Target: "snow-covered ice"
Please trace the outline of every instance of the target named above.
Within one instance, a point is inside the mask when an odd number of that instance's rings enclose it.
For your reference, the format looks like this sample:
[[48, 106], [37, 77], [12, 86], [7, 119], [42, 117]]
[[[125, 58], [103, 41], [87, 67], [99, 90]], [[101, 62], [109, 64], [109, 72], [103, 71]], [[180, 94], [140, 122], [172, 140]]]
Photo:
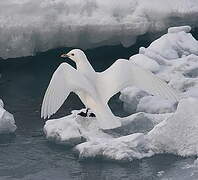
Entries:
[[[164, 32], [168, 27], [187, 24], [197, 28], [198, 8], [198, 4], [196, 0], [138, 0], [128, 0], [122, 1], [108, 0], [104, 1], [98, 0], [34, 0], [7, 0], [5, 1], [0, 1], [0, 57], [4, 58], [17, 57], [33, 55], [37, 52], [40, 52], [60, 47], [73, 47], [88, 48], [105, 45], [110, 45], [121, 44], [125, 46], [129, 46], [135, 43], [138, 36], [146, 34], [150, 36]], [[181, 28], [175, 28], [169, 29], [169, 32], [177, 32], [182, 29], [186, 32], [190, 31], [188, 26]]]
[[151, 71], [152, 72], [158, 72], [160, 68], [159, 64], [155, 61], [148, 57], [141, 54], [136, 54], [138, 55], [135, 55], [131, 57], [130, 56], [130, 60], [134, 62], [140, 66]]
[[[99, 157], [110, 160], [130, 161], [134, 159], [138, 159], [151, 156], [153, 153], [148, 147], [143, 133], [135, 133], [136, 131], [143, 132], [151, 130], [157, 122], [156, 121], [156, 116], [150, 117], [143, 113], [136, 114], [125, 118], [121, 119], [122, 123], [122, 127], [112, 130], [104, 130], [99, 129], [99, 124], [96, 118], [92, 117], [87, 118], [77, 115], [78, 111], [73, 111], [71, 115], [58, 119], [48, 120], [44, 127], [44, 131], [48, 140], [60, 144], [62, 144], [74, 147], [74, 151], [79, 154], [80, 159], [89, 158], [95, 158]], [[131, 135], [121, 136], [124, 134], [129, 134]], [[142, 125], [139, 125], [141, 121]]]
[[197, 113], [198, 105], [198, 99], [194, 98], [187, 98], [182, 100], [181, 100], [179, 104], [176, 112], [170, 117], [160, 123], [153, 128], [148, 134], [148, 138], [151, 145], [152, 150], [157, 153], [172, 153], [174, 154], [183, 156], [198, 155], [198, 111]]
[[14, 118], [12, 114], [7, 111], [3, 108], [4, 106], [4, 104], [2, 100], [0, 98], [0, 134], [7, 134], [15, 132], [15, 131], [17, 127], [16, 127]]
[[[165, 117], [164, 120], [157, 125], [149, 132], [147, 137], [152, 149], [155, 153], [171, 153], [182, 156], [197, 155], [197, 151], [198, 145], [197, 140], [198, 110], [198, 72], [197, 74], [198, 58], [197, 54], [198, 50], [197, 41], [189, 32], [191, 27], [185, 26], [183, 27], [178, 27], [170, 28], [167, 33], [155, 41], [147, 48], [142, 47], [140, 50], [141, 55], [148, 57], [159, 63], [160, 67], [156, 75], [168, 82], [170, 86], [175, 88], [183, 99], [180, 101], [176, 110], [177, 104], [157, 97], [147, 95], [140, 98], [136, 106], [136, 112], [142, 111], [149, 113], [164, 113], [165, 116], [169, 112], [177, 111], [171, 116]], [[124, 107], [127, 111], [131, 105], [133, 106], [133, 100], [136, 96], [129, 91], [124, 90], [119, 98], [124, 102]], [[149, 66], [145, 67], [143, 61], [138, 65], [149, 69]], [[137, 90], [135, 94], [139, 94]], [[120, 98], [123, 96], [128, 98]], [[132, 57], [129, 59], [133, 59], [133, 55]], [[126, 106], [130, 106], [127, 109]]]
[[80, 159], [91, 158], [99, 158], [111, 160], [127, 161], [131, 161], [135, 159], [140, 159], [144, 157], [149, 157], [154, 154], [150, 147], [149, 143], [147, 143], [146, 136], [143, 134], [152, 130], [155, 125], [172, 115], [171, 113], [163, 114], [157, 114], [137, 113], [127, 117], [121, 119], [122, 127], [111, 130], [104, 130], [99, 129], [99, 125], [96, 118], [92, 117], [87, 118], [77, 115], [78, 111], [73, 111], [71, 115], [58, 119], [48, 120], [44, 127], [44, 132], [48, 140], [56, 143], [74, 147], [74, 152], [79, 154]]
[[[133, 60], [135, 56], [135, 62], [140, 66], [149, 70], [153, 67], [153, 61], [159, 64], [158, 71], [153, 72], [158, 76], [168, 82], [170, 86], [171, 86], [177, 90], [181, 97], [198, 97], [197, 85], [198, 87], [198, 72], [197, 74], [198, 66], [198, 58], [197, 54], [198, 50], [198, 41], [186, 30], [184, 30], [184, 27], [175, 27], [171, 29], [171, 33], [170, 31], [155, 41], [147, 48], [141, 47], [139, 52], [141, 56], [135, 55], [129, 58]], [[133, 107], [133, 112], [142, 111], [153, 113], [157, 113], [174, 112], [176, 105], [172, 102], [162, 99], [158, 97], [148, 97], [148, 93], [146, 96], [139, 88], [135, 90], [128, 88], [123, 90], [121, 94], [120, 98], [124, 103], [124, 109], [130, 112], [131, 107]], [[134, 99], [138, 99], [138, 102], [134, 101]], [[134, 105], [137, 109], [134, 111]], [[185, 26], [186, 29], [191, 27]], [[140, 96], [139, 94], [144, 94], [144, 96], [142, 95]], [[140, 63], [137, 61], [140, 60]], [[152, 59], [152, 61], [149, 60]]]
[[149, 149], [148, 144], [143, 133], [135, 133], [133, 134], [116, 138], [112, 139], [103, 139], [92, 141], [87, 142], [77, 145], [74, 149], [79, 152], [79, 157], [80, 159], [91, 158], [100, 158], [108, 160], [129, 161], [131, 161], [135, 159], [140, 159], [145, 157], [149, 157], [153, 155], [153, 152]]
[[136, 112], [137, 110], [137, 112], [141, 112], [154, 113], [152, 114], [158, 113], [156, 114], [167, 113], [174, 112], [176, 108], [176, 106], [175, 102], [170, 101], [166, 99], [160, 98], [162, 97], [152, 96], [146, 96], [142, 98], [141, 98], [138, 105], [137, 106]]
[[108, 160], [131, 161], [135, 159], [139, 159], [161, 153], [171, 153], [183, 156], [198, 155], [198, 143], [197, 139], [198, 133], [197, 129], [198, 127], [198, 116], [197, 112], [198, 104], [198, 100], [194, 98], [187, 98], [180, 101], [177, 111], [175, 113], [157, 114], [137, 113], [125, 118], [122, 118], [122, 127], [110, 131], [103, 131], [98, 129], [97, 120], [94, 118], [83, 118], [75, 114], [60, 119], [48, 120], [44, 128], [44, 132], [49, 140], [61, 144], [68, 145], [74, 147], [74, 152], [78, 154], [80, 159], [91, 158], [100, 158]]
[[[174, 87], [178, 92], [182, 99], [177, 103], [155, 97], [135, 87], [128, 87], [121, 92], [120, 98], [124, 103], [124, 109], [134, 114], [124, 118], [120, 118], [122, 126], [118, 128], [110, 130], [100, 130], [96, 118], [84, 118], [77, 115], [79, 111], [75, 111], [70, 115], [60, 119], [47, 121], [45, 126], [44, 131], [48, 139], [57, 143], [69, 145], [73, 147], [74, 152], [78, 154], [80, 159], [93, 158], [101, 158], [105, 160], [131, 161], [135, 159], [139, 159], [161, 153], [169, 153], [182, 156], [198, 155], [198, 91], [198, 58], [197, 54], [198, 50], [197, 41], [189, 34], [190, 27], [187, 26], [183, 27], [175, 27], [168, 30], [168, 33], [155, 41], [148, 48], [140, 47], [140, 54], [130, 58], [130, 60], [134, 60], [139, 66], [151, 70], [158, 76], [168, 82], [170, 86]], [[140, 63], [138, 61], [140, 57]]]
[[158, 39], [151, 43], [149, 47], [145, 48], [144, 47], [140, 48], [140, 53], [144, 55], [153, 59], [160, 64], [168, 64], [169, 61], [166, 60], [174, 60], [182, 57], [185, 56], [192, 55], [190, 54], [198, 55], [198, 43], [196, 39], [190, 34], [192, 33], [188, 33], [182, 30], [181, 31], [168, 33], [164, 35]]
[[119, 97], [120, 100], [124, 102], [123, 106], [124, 106], [125, 111], [132, 113], [136, 112], [137, 106], [139, 103], [140, 99], [144, 97], [149, 95], [148, 93], [136, 87], [128, 87], [124, 89]]

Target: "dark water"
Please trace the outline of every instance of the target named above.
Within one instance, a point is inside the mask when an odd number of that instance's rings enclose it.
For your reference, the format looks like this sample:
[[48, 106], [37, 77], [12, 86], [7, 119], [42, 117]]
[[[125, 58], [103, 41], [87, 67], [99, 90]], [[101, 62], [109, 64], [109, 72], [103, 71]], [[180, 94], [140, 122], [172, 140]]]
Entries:
[[[58, 55], [70, 49], [58, 49], [48, 52], [39, 54], [35, 57], [31, 57], [12, 59], [5, 61], [0, 61], [0, 71], [2, 74], [0, 81], [0, 94], [5, 103], [5, 108], [9, 111], [14, 114], [16, 122], [18, 128], [15, 135], [7, 136], [0, 136], [0, 180], [17, 180], [21, 179], [26, 180], [67, 180], [71, 179], [94, 180], [115, 180], [119, 179], [128, 180], [175, 179], [198, 179], [198, 173], [194, 167], [188, 166], [194, 162], [194, 158], [183, 158], [171, 155], [157, 155], [151, 158], [147, 158], [124, 164], [112, 162], [88, 161], [84, 161], [80, 162], [73, 154], [71, 149], [49, 143], [42, 134], [42, 128], [44, 124], [44, 120], [40, 119], [40, 108], [43, 95], [48, 84], [52, 74], [57, 67], [63, 61]], [[138, 47], [126, 49], [119, 46], [113, 47], [106, 47], [90, 50], [86, 52], [94, 68], [98, 71], [102, 71], [108, 67], [118, 58], [127, 58], [137, 51]], [[61, 117], [69, 113], [73, 109], [80, 109], [84, 106], [75, 95], [71, 95], [63, 106], [54, 117]], [[115, 115], [125, 116], [127, 114], [123, 112], [122, 103], [115, 97], [111, 102], [111, 107]]]

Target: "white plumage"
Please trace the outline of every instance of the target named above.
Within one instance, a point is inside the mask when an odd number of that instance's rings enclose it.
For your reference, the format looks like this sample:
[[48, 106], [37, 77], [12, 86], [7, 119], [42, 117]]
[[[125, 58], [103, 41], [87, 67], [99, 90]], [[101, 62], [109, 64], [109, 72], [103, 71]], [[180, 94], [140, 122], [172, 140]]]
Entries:
[[130, 86], [136, 86], [154, 95], [161, 96], [161, 97], [175, 101], [178, 101], [179, 99], [175, 91], [170, 87], [163, 81], [149, 71], [143, 69], [131, 61], [126, 60], [122, 59], [117, 60], [113, 65], [106, 70], [100, 73], [94, 71], [87, 58], [83, 51], [78, 49], [74, 49], [67, 54], [64, 54], [60, 57], [68, 57], [76, 63], [77, 69], [73, 68], [73, 67], [66, 63], [62, 63], [57, 69], [53, 75], [44, 97], [41, 113], [41, 117], [48, 118], [55, 113], [61, 106], [67, 98], [71, 91], [77, 94], [86, 107], [91, 109], [95, 113], [98, 120], [99, 124], [102, 129], [110, 129], [115, 128], [121, 126], [119, 118], [115, 117], [108, 106], [108, 102], [110, 98], [124, 88]]

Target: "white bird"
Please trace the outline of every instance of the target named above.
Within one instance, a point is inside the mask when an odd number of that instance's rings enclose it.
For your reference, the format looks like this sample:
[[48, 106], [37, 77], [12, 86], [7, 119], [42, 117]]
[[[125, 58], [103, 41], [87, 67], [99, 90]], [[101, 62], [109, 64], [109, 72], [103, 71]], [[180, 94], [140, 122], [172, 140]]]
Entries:
[[170, 87], [163, 81], [149, 71], [143, 69], [131, 61], [124, 59], [119, 59], [110, 67], [106, 70], [102, 72], [95, 72], [88, 60], [85, 54], [82, 50], [76, 49], [72, 49], [69, 53], [61, 55], [61, 57], [68, 57], [76, 63], [76, 69], [66, 63], [62, 63], [57, 69], [54, 73], [52, 77], [49, 85], [47, 89], [43, 100], [41, 112], [41, 117], [48, 118], [55, 113], [62, 105], [67, 98], [71, 91], [77, 94], [86, 107], [91, 109], [95, 114], [101, 129], [112, 129], [121, 126], [119, 118], [115, 117], [108, 106], [108, 102], [111, 97], [123, 89], [129, 86], [136, 86], [154, 95], [157, 95], [171, 100], [178, 101], [178, 97], [175, 91]]

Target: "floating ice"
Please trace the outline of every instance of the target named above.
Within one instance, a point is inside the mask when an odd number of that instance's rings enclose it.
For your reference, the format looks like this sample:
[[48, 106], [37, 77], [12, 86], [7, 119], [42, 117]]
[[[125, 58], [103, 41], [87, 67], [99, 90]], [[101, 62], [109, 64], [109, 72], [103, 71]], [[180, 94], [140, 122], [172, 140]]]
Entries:
[[44, 127], [44, 131], [48, 140], [56, 143], [74, 147], [74, 151], [78, 154], [80, 159], [89, 158], [99, 158], [111, 160], [127, 161], [131, 161], [135, 159], [140, 159], [144, 157], [149, 157], [153, 155], [153, 152], [150, 148], [150, 144], [147, 142], [146, 137], [143, 133], [146, 133], [153, 129], [154, 126], [165, 119], [171, 116], [173, 114], [157, 114], [137, 113], [127, 117], [121, 118], [122, 126], [118, 128], [111, 130], [106, 130], [104, 131], [99, 129], [99, 125], [96, 118], [90, 117], [85, 118], [78, 115], [79, 111], [73, 111], [71, 115], [65, 117], [60, 119], [48, 120]]
[[[69, 145], [74, 147], [75, 152], [79, 154], [79, 158], [83, 159], [86, 158], [100, 158], [108, 160], [131, 161], [135, 159], [140, 159], [144, 157], [148, 157], [160, 153], [171, 153], [183, 156], [198, 155], [198, 130], [197, 132], [198, 124], [197, 118], [198, 118], [197, 110], [198, 106], [198, 100], [194, 98], [188, 98], [180, 101], [177, 111], [173, 114], [166, 114], [162, 115], [152, 114], [138, 113], [122, 119], [122, 127], [109, 131], [103, 131], [98, 129], [97, 120], [93, 118], [83, 118], [74, 114], [58, 120], [48, 120], [44, 128], [48, 139], [57, 143]], [[141, 131], [147, 129], [146, 132]], [[143, 133], [138, 133], [137, 131], [142, 132]]]
[[16, 127], [13, 115], [7, 111], [3, 108], [4, 105], [2, 100], [0, 98], [0, 134], [6, 134], [13, 133], [16, 129]]
[[[105, 45], [110, 45], [121, 44], [125, 46], [130, 46], [136, 42], [137, 37], [147, 33], [151, 35], [157, 33], [162, 32], [171, 26], [187, 24], [197, 27], [198, 9], [198, 5], [196, 0], [165, 0], [129, 0], [121, 1], [109, 0], [105, 1], [97, 0], [66, 0], [9, 0], [4, 1], [0, 1], [0, 57], [5, 58], [25, 56], [33, 55], [37, 52], [39, 52], [60, 47], [72, 47], [76, 46], [82, 48], [87, 48]], [[182, 28], [185, 32], [189, 32], [189, 27]], [[175, 32], [179, 29], [170, 29], [169, 32]]]

